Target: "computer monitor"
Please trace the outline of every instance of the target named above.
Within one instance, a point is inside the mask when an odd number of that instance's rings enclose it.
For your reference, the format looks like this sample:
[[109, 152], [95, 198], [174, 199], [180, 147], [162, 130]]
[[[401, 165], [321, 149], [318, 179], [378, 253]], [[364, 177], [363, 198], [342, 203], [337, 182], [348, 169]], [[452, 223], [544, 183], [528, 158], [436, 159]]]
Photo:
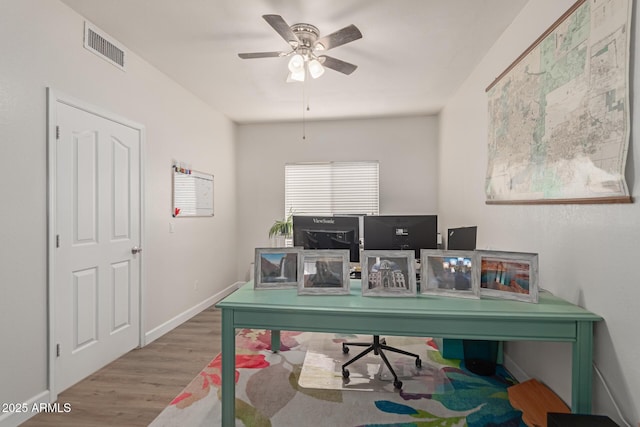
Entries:
[[359, 262], [359, 218], [355, 216], [311, 216], [293, 215], [293, 242], [294, 246], [300, 246], [306, 249], [348, 249], [350, 254], [350, 262]]
[[363, 234], [365, 250], [415, 250], [415, 260], [420, 260], [420, 249], [437, 249], [437, 215], [383, 215], [379, 216], [364, 216], [364, 229]]
[[447, 250], [476, 250], [477, 226], [470, 226], [468, 227], [448, 228], [447, 239]]

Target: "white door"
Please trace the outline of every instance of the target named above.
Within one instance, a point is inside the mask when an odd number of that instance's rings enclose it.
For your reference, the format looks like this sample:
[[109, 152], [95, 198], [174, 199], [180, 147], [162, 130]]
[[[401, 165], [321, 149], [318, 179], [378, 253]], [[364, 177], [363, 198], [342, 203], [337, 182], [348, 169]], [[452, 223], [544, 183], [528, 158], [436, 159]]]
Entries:
[[55, 357], [53, 364], [54, 393], [59, 393], [139, 345], [140, 337], [140, 253], [135, 253], [140, 246], [141, 185], [140, 168], [141, 144], [141, 131], [91, 112], [56, 100], [54, 105], [57, 130], [55, 146], [55, 188], [53, 206], [55, 213], [55, 236], [53, 269], [54, 291], [52, 296], [53, 306]]

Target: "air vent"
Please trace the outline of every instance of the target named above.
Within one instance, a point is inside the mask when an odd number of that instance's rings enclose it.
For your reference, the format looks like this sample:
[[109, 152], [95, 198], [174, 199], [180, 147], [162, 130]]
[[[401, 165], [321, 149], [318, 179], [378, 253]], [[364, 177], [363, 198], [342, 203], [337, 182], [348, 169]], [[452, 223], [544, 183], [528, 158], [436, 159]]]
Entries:
[[84, 47], [110, 63], [124, 71], [125, 69], [125, 53], [124, 49], [116, 45], [116, 42], [90, 23], [85, 21], [84, 42]]

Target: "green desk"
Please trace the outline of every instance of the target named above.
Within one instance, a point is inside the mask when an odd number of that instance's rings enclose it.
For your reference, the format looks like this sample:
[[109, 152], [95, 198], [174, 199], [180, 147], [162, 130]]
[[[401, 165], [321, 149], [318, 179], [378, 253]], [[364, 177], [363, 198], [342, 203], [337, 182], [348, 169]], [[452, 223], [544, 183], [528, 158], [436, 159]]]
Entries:
[[539, 304], [493, 299], [464, 299], [420, 295], [416, 297], [361, 297], [360, 280], [351, 280], [351, 295], [297, 295], [297, 289], [271, 290], [254, 290], [252, 281], [247, 283], [216, 305], [222, 312], [222, 426], [235, 426], [235, 328], [256, 328], [272, 330], [272, 350], [277, 351], [280, 347], [280, 330], [434, 337], [504, 341], [519, 340], [572, 342], [572, 412], [591, 414], [592, 391], [593, 324], [603, 318], [545, 292], [540, 292]]

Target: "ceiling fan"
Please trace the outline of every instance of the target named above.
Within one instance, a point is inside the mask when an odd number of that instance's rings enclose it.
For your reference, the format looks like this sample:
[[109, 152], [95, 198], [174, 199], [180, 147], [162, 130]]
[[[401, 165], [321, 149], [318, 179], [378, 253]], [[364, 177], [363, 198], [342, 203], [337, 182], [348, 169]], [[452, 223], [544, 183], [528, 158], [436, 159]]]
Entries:
[[314, 78], [320, 77], [324, 72], [324, 68], [329, 68], [347, 75], [351, 74], [358, 66], [321, 53], [363, 37], [360, 31], [355, 25], [350, 25], [328, 35], [319, 38], [319, 29], [311, 24], [300, 23], [289, 26], [280, 15], [268, 14], [262, 16], [267, 22], [290, 46], [291, 50], [287, 52], [278, 51], [270, 52], [238, 53], [238, 56], [243, 59], [248, 59], [291, 56], [288, 66], [289, 70], [287, 81], [304, 81], [307, 74]]

